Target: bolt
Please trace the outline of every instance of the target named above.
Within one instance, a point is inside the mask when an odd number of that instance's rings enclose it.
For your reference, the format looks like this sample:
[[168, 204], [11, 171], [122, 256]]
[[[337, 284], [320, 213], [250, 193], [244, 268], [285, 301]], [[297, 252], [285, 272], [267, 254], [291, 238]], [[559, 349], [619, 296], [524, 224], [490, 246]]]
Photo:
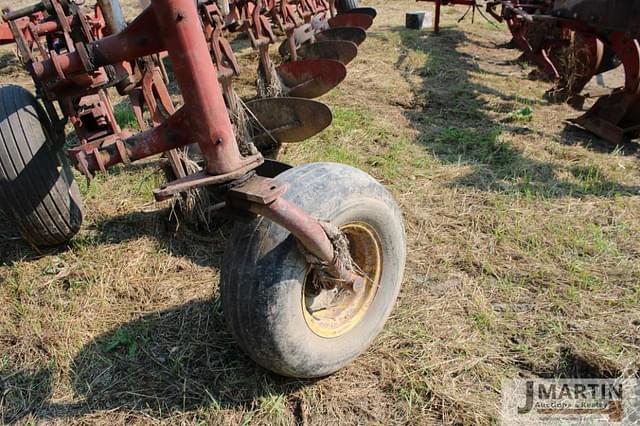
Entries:
[[358, 293], [365, 289], [365, 279], [362, 277], [358, 276], [354, 281], [352, 285], [353, 291], [356, 293]]

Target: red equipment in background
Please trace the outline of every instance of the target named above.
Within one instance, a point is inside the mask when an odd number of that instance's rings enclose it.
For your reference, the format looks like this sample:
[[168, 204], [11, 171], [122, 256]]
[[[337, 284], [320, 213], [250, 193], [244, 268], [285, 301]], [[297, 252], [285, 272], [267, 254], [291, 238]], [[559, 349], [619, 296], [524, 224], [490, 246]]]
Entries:
[[[625, 87], [599, 99], [587, 113], [572, 121], [606, 140], [617, 144], [640, 135], [640, 108], [638, 104], [639, 69], [638, 56], [638, 37], [640, 3], [616, 0], [612, 1], [596, 0], [533, 0], [526, 2], [515, 0], [499, 0], [486, 2], [486, 11], [499, 22], [506, 22], [513, 37], [512, 41], [523, 53], [526, 59], [534, 63], [546, 77], [556, 83], [556, 88], [549, 92], [551, 100], [568, 100], [575, 108], [581, 108], [585, 99], [579, 94], [596, 74], [607, 72], [622, 63], [625, 69], [626, 82]], [[440, 9], [442, 5], [466, 5], [476, 10], [481, 3], [475, 0], [416, 0], [421, 1], [433, 1], [435, 5], [435, 32], [440, 30]]]

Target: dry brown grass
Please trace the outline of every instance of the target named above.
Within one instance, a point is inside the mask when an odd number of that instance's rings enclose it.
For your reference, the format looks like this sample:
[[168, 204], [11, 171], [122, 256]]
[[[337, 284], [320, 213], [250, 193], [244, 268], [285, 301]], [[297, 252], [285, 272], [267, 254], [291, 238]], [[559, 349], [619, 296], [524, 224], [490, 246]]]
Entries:
[[[482, 22], [453, 25], [464, 9], [447, 8], [441, 36], [403, 30], [404, 12], [416, 8], [414, 1], [373, 2], [380, 14], [344, 84], [323, 99], [335, 109], [334, 126], [309, 142], [288, 147], [283, 157], [294, 164], [319, 160], [343, 161], [361, 167], [389, 186], [404, 210], [409, 239], [409, 262], [399, 303], [385, 330], [368, 352], [338, 374], [316, 382], [281, 379], [255, 366], [235, 346], [224, 325], [217, 294], [218, 272], [229, 228], [225, 223], [206, 237], [167, 225], [167, 206], [151, 203], [151, 189], [159, 182], [155, 163], [109, 173], [84, 189], [88, 213], [85, 227], [68, 248], [36, 254], [1, 220], [0, 265], [0, 419], [24, 423], [95, 424], [219, 424], [488, 424], [498, 420], [501, 382], [506, 378], [540, 376], [614, 376], [636, 373], [639, 365], [640, 293], [640, 172], [635, 146], [612, 148], [581, 131], [566, 128], [563, 120], [577, 114], [565, 105], [550, 105], [541, 100], [549, 84], [527, 79], [530, 68], [515, 63], [519, 52], [495, 48], [510, 37]], [[241, 94], [250, 93], [254, 56], [245, 51]], [[528, 105], [533, 114], [518, 114]]]

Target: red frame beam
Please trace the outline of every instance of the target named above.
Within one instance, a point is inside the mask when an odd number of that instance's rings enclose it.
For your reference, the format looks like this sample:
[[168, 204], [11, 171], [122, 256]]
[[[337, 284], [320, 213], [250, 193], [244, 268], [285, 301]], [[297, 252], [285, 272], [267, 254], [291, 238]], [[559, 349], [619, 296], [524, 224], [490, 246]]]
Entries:
[[[435, 3], [434, 31], [435, 33], [439, 33], [440, 29], [441, 7], [443, 3], [442, 0], [415, 0], [418, 1], [431, 2]], [[450, 0], [444, 5], [457, 5], [476, 6], [477, 4], [475, 0]]]
[[185, 103], [182, 109], [161, 126], [146, 131], [125, 140], [119, 148], [115, 146], [98, 149], [84, 149], [80, 147], [71, 152], [82, 154], [83, 167], [90, 172], [104, 169], [121, 162], [133, 161], [189, 144], [197, 143], [202, 151], [208, 173], [214, 175], [224, 175], [241, 168], [243, 164], [221, 90], [217, 80], [217, 73], [211, 59], [196, 7], [191, 0], [154, 0], [151, 5], [123, 31], [86, 45], [90, 65], [78, 51], [56, 56], [44, 61], [32, 64], [36, 78], [43, 80], [72, 78], [76, 74], [84, 75], [100, 67], [134, 59], [167, 50], [171, 59], [175, 75]]

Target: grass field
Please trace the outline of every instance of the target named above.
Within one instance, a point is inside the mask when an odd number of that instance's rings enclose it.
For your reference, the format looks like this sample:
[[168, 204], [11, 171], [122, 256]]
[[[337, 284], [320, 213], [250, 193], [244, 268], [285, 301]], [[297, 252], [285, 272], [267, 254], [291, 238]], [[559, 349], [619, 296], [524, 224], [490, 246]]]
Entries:
[[[115, 424], [490, 424], [499, 421], [501, 381], [517, 377], [612, 377], [637, 375], [640, 362], [640, 164], [636, 145], [613, 147], [564, 122], [580, 112], [541, 100], [550, 83], [530, 78], [532, 67], [517, 61], [519, 52], [499, 47], [510, 39], [505, 28], [496, 28], [483, 20], [456, 22], [464, 8], [445, 8], [442, 34], [404, 30], [404, 12], [417, 9], [415, 1], [373, 1], [380, 14], [342, 86], [323, 98], [335, 113], [333, 126], [312, 140], [285, 148], [283, 159], [294, 164], [325, 160], [351, 164], [366, 170], [392, 190], [404, 213], [410, 254], [401, 296], [389, 322], [370, 350], [335, 376], [313, 381], [286, 380], [257, 367], [236, 347], [224, 324], [218, 293], [219, 270], [231, 226], [222, 223], [206, 235], [169, 224], [169, 205], [154, 203], [150, 192], [163, 181], [156, 160], [128, 169], [118, 168], [88, 184], [80, 179], [86, 206], [85, 226], [69, 247], [38, 253], [21, 241], [8, 223], [0, 217], [0, 423]], [[29, 82], [7, 49], [0, 51], [0, 82]], [[255, 54], [244, 48], [239, 55], [246, 72], [239, 82], [239, 92], [251, 95]]]

